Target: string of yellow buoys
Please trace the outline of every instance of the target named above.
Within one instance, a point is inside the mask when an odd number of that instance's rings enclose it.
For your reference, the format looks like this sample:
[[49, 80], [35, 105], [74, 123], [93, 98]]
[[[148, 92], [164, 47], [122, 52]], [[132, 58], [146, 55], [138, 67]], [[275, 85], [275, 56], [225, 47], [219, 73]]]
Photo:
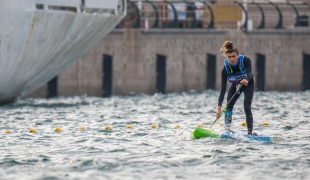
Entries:
[[[264, 122], [263, 121], [262, 126], [268, 126], [271, 125], [267, 122]], [[241, 124], [241, 126], [247, 126], [247, 124], [244, 120]], [[220, 126], [224, 126], [224, 122], [220, 122]], [[288, 122], [284, 123], [285, 124]]]
[[[27, 131], [30, 133], [37, 133], [37, 130], [35, 128], [31, 128]], [[112, 126], [110, 125], [104, 126], [103, 130], [111, 130], [112, 128]], [[60, 127], [56, 127], [54, 130], [54, 132], [62, 132], [62, 128]], [[150, 128], [155, 129], [159, 128], [158, 124], [152, 124], [150, 127]], [[82, 130], [87, 130], [87, 126], [81, 126], [80, 125], [79, 130], [84, 131]], [[134, 129], [134, 125], [128, 125], [127, 124], [126, 129]], [[180, 129], [181, 127], [181, 126], [177, 124], [178, 125], [174, 125], [173, 129]], [[269, 126], [271, 125], [267, 122], [263, 122], [262, 125], [263, 126]], [[12, 133], [13, 131], [9, 129], [5, 130], [5, 133]], [[241, 126], [247, 126], [247, 124], [244, 120], [241, 124]], [[220, 122], [219, 124], [220, 126], [224, 126], [224, 122]], [[201, 128], [204, 126], [201, 124], [199, 124], [196, 126]], [[284, 124], [289, 124], [289, 122], [284, 122]], [[310, 123], [310, 119], [308, 122]]]

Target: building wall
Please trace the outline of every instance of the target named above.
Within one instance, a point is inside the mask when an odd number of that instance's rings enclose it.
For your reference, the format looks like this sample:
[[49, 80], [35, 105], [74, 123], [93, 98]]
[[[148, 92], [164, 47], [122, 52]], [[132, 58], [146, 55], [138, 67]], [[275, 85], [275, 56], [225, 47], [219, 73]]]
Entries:
[[[198, 91], [202, 91], [206, 89], [206, 61], [207, 53], [216, 55], [217, 60], [216, 89], [220, 89], [220, 74], [223, 67], [223, 62], [224, 58], [219, 50], [225, 40], [231, 40], [238, 49], [241, 54], [244, 54], [252, 60], [253, 74], [256, 75], [255, 58], [255, 54], [260, 53], [266, 56], [266, 70], [265, 90], [271, 91], [275, 90], [284, 91], [298, 91], [302, 89], [302, 61], [303, 53], [310, 54], [310, 29], [272, 30], [256, 30], [248, 32], [244, 32], [240, 30], [213, 30], [201, 29], [197, 30], [181, 29], [174, 30], [170, 29], [153, 29], [151, 30], [132, 29], [115, 30], [107, 36], [77, 62], [59, 75], [58, 90], [58, 96], [65, 96], [83, 95], [96, 96], [102, 96], [102, 70], [103, 54], [113, 56], [113, 95], [128, 95], [134, 93], [139, 93], [152, 94], [156, 92], [156, 54], [167, 56], [166, 74], [167, 72], [166, 87], [166, 93], [190, 91], [192, 89]], [[47, 88], [42, 87], [31, 95], [31, 97], [42, 96], [42, 91]]]

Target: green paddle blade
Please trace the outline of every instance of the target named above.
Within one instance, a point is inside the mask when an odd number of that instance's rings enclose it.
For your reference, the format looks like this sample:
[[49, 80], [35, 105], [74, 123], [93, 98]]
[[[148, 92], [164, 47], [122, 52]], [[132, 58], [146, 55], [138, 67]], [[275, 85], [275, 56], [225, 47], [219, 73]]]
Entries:
[[274, 142], [275, 141], [279, 141], [279, 137], [275, 137], [277, 136], [273, 137]]
[[194, 132], [192, 134], [193, 139], [199, 139], [203, 137], [208, 137], [215, 138], [219, 136], [219, 134], [218, 134], [212, 130], [200, 128], [196, 128]]

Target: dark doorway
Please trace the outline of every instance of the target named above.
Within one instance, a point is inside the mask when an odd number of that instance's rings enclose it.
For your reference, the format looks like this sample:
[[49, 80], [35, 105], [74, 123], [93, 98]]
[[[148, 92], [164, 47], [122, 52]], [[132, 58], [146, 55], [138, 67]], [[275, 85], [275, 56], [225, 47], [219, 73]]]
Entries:
[[156, 92], [160, 93], [165, 94], [166, 84], [166, 56], [161, 55], [157, 55], [156, 66], [156, 74], [157, 72], [156, 81]]
[[264, 91], [265, 89], [265, 64], [266, 58], [265, 60], [265, 55], [261, 54], [257, 53], [259, 54], [256, 54], [256, 73], [257, 71], [256, 78], [256, 90], [260, 91]]
[[207, 89], [211, 89], [215, 90], [216, 88], [216, 56], [212, 54], [207, 54], [207, 61], [206, 66], [207, 74], [206, 72], [207, 77], [206, 80], [207, 78], [206, 87]]
[[304, 27], [308, 27], [309, 25], [309, 17], [307, 15], [303, 15], [298, 17], [299, 21], [299, 26]]
[[113, 72], [112, 74], [113, 66], [113, 57], [109, 55], [103, 55], [103, 76], [102, 80], [103, 90], [103, 97], [110, 97], [112, 94], [112, 78]]
[[57, 97], [58, 95], [58, 76], [55, 77], [51, 80], [48, 82], [47, 87], [48, 85], [47, 90], [47, 98]]
[[310, 54], [303, 54], [303, 85], [302, 90], [309, 90], [310, 88]]

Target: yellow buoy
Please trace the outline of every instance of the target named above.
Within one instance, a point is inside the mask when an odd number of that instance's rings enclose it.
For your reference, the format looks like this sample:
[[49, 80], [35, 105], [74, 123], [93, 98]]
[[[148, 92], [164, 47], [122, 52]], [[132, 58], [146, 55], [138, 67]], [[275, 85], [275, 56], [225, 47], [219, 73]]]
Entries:
[[271, 125], [267, 122], [263, 122], [262, 126], [263, 125], [264, 126], [268, 126]]
[[244, 120], [241, 124], [241, 126], [247, 126], [247, 124]]
[[129, 129], [133, 129], [135, 127], [132, 125], [127, 125], [126, 128]]
[[37, 130], [33, 128], [30, 128], [28, 132], [33, 133], [37, 133]]
[[59, 127], [56, 127], [54, 130], [54, 132], [61, 132], [63, 130]]
[[198, 124], [197, 127], [202, 128], [204, 126], [202, 124]]
[[220, 122], [220, 126], [224, 126], [224, 122]]
[[56, 127], [54, 130], [54, 132], [61, 132], [63, 130], [59, 127]]
[[11, 133], [13, 131], [11, 130], [5, 130], [5, 133]]
[[112, 126], [108, 125], [104, 127], [105, 130], [109, 130], [112, 129]]
[[157, 127], [158, 129], [158, 125], [156, 124], [152, 124], [151, 127], [152, 128], [156, 129]]
[[174, 128], [177, 129], [181, 128], [180, 125], [175, 125]]
[[86, 130], [88, 128], [85, 126], [80, 126], [79, 130]]

